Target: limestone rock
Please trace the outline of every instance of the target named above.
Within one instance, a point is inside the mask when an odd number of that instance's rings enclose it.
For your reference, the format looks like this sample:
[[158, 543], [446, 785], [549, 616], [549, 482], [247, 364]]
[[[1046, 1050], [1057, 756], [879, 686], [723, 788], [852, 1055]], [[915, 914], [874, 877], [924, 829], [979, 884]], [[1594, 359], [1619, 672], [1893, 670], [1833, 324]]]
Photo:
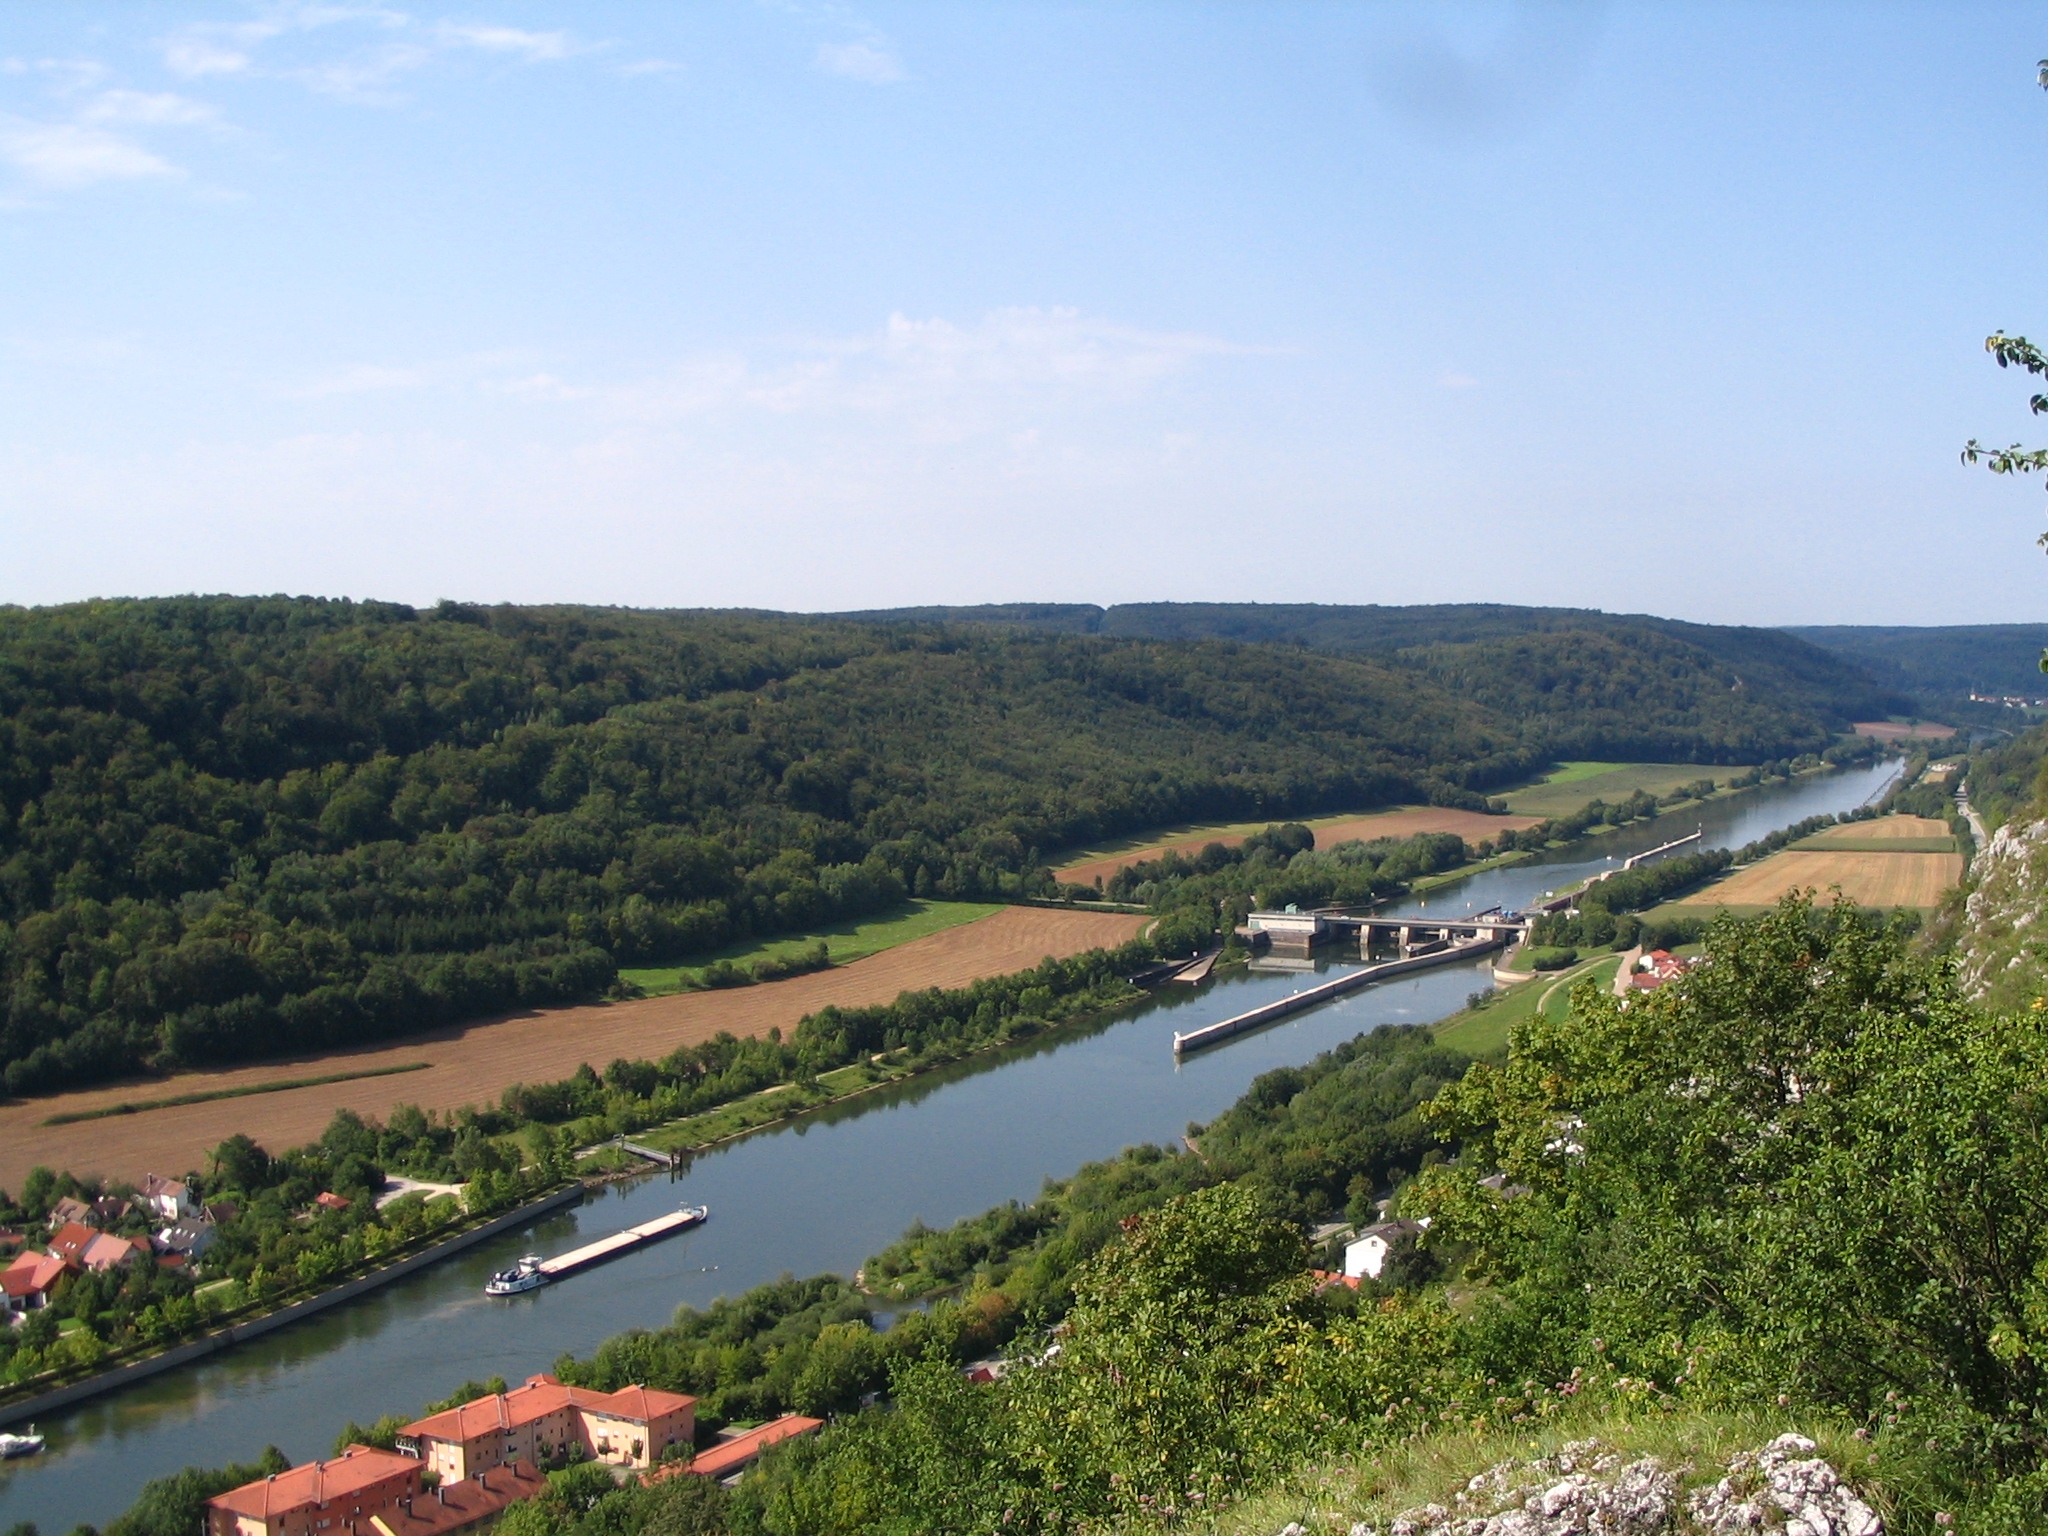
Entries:
[[[1351, 1526], [1349, 1536], [1679, 1536], [1884, 1536], [1882, 1522], [1802, 1436], [1787, 1433], [1760, 1450], [1733, 1455], [1719, 1480], [1681, 1501], [1680, 1476], [1691, 1468], [1668, 1468], [1655, 1456], [1629, 1460], [1596, 1440], [1572, 1442], [1551, 1456], [1526, 1462], [1506, 1461], [1474, 1477], [1454, 1498], [1455, 1509], [1433, 1504], [1402, 1512], [1383, 1529], [1364, 1522]], [[1290, 1525], [1280, 1536], [1292, 1536], [1302, 1528]]]

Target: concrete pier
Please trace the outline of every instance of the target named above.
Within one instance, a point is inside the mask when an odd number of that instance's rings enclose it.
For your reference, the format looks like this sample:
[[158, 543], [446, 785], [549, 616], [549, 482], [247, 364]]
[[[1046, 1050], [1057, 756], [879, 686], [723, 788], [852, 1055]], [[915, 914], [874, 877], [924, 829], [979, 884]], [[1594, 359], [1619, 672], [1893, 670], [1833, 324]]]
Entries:
[[1501, 948], [1509, 936], [1489, 926], [1473, 937], [1433, 948], [1426, 953], [1370, 964], [1317, 987], [1269, 1003], [1232, 1018], [1183, 1034], [1175, 1033], [1173, 1047], [1176, 1056], [1187, 1054], [1301, 1011], [1310, 1009], [1391, 976], [1474, 957]]

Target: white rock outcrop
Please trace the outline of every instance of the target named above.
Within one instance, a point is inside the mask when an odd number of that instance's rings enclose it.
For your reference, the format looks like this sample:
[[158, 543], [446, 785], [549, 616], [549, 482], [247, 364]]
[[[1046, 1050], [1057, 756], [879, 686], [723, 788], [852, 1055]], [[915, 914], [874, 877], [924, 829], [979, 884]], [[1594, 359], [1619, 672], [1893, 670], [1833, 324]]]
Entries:
[[[1803, 1436], [1787, 1433], [1760, 1450], [1731, 1456], [1719, 1480], [1682, 1498], [1681, 1478], [1691, 1467], [1670, 1468], [1654, 1456], [1630, 1460], [1595, 1439], [1570, 1443], [1551, 1456], [1524, 1462], [1506, 1461], [1473, 1478], [1449, 1506], [1430, 1504], [1403, 1512], [1383, 1527], [1365, 1523], [1352, 1525], [1349, 1536], [1680, 1536], [1883, 1536], [1883, 1522]], [[1303, 1526], [1290, 1525], [1279, 1536], [1308, 1536]]]

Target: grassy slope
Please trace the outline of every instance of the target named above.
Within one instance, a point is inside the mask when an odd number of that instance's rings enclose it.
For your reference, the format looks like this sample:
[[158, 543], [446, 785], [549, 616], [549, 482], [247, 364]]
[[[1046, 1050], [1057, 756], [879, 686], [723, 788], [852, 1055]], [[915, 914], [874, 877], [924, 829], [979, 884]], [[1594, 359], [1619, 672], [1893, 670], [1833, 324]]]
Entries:
[[1568, 1004], [1570, 992], [1579, 981], [1590, 978], [1601, 987], [1610, 986], [1621, 959], [1619, 954], [1604, 954], [1583, 961], [1564, 972], [1539, 976], [1534, 980], [1512, 986], [1484, 1008], [1461, 1010], [1433, 1026], [1434, 1038], [1441, 1044], [1481, 1059], [1504, 1055], [1510, 1027], [1533, 1016], [1540, 1007], [1548, 1017], [1561, 1018]]
[[983, 918], [1002, 910], [1002, 904], [914, 900], [884, 916], [827, 924], [803, 933], [730, 945], [689, 966], [620, 969], [620, 974], [651, 995], [663, 995], [694, 986], [704, 967], [720, 959], [745, 965], [759, 959], [796, 957], [822, 941], [828, 945], [834, 964], [847, 963], [931, 934]]
[[1722, 784], [1743, 769], [1717, 765], [1649, 763], [1609, 763], [1580, 761], [1563, 763], [1540, 783], [1505, 795], [1510, 811], [1519, 814], [1553, 817], [1566, 814], [1597, 798], [1615, 804], [1640, 789], [1660, 797], [1685, 784], [1709, 777]]

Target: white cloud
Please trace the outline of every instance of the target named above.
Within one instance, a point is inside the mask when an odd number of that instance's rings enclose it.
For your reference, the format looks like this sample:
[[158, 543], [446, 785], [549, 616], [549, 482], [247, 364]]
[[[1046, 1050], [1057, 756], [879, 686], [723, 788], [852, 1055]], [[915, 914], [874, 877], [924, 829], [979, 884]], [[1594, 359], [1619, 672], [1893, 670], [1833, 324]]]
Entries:
[[42, 124], [15, 119], [0, 119], [0, 157], [31, 179], [51, 187], [79, 187], [97, 182], [182, 176], [183, 171], [140, 145], [99, 127], [76, 123]]
[[895, 83], [907, 78], [904, 68], [893, 53], [872, 43], [857, 41], [843, 44], [821, 44], [816, 55], [816, 66], [829, 73], [873, 84]]
[[114, 123], [153, 126], [218, 126], [221, 116], [212, 106], [171, 93], [151, 93], [117, 89], [101, 93], [79, 114], [82, 122], [102, 124]]
[[515, 54], [530, 62], [543, 62], [563, 59], [583, 50], [563, 32], [534, 32], [512, 27], [442, 22], [437, 34], [450, 44], [474, 48], [490, 52]]
[[243, 50], [198, 37], [182, 37], [164, 43], [164, 63], [173, 73], [188, 79], [245, 73], [252, 66], [249, 54]]
[[372, 365], [357, 365], [334, 373], [289, 393], [300, 398], [318, 398], [341, 395], [419, 388], [429, 381], [423, 369]]
[[494, 379], [487, 368], [476, 376], [485, 392], [538, 403], [581, 402], [601, 417], [636, 422], [673, 422], [736, 411], [764, 418], [854, 416], [869, 421], [890, 419], [926, 439], [952, 439], [991, 430], [1015, 431], [1015, 413], [1083, 409], [1139, 400], [1204, 358], [1273, 354], [1275, 349], [1245, 346], [1194, 333], [1161, 332], [1121, 325], [1064, 308], [1017, 307], [996, 310], [969, 324], [894, 315], [874, 330], [849, 336], [766, 343], [684, 359], [655, 376], [636, 380], [568, 380], [548, 371]]

